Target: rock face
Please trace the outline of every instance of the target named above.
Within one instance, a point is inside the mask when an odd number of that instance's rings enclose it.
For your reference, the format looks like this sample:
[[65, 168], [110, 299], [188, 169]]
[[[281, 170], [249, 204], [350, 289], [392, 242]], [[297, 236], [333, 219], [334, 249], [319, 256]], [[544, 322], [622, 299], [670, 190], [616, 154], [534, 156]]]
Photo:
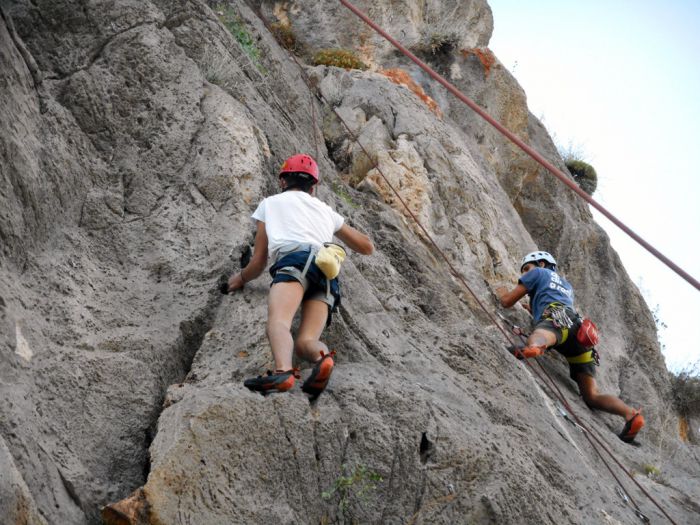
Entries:
[[[236, 2], [211, 6], [198, 1], [77, 1], [10, 0], [3, 3], [0, 30], [0, 446], [0, 512], [7, 523], [267, 523], [627, 523], [638, 519], [614, 491], [617, 484], [583, 436], [559, 415], [545, 382], [504, 350], [505, 339], [430, 244], [429, 234], [489, 311], [496, 311], [493, 287], [515, 283], [521, 254], [537, 246], [552, 251], [577, 291], [578, 308], [595, 319], [604, 331], [599, 386], [644, 409], [648, 422], [641, 449], [618, 442], [619, 420], [584, 407], [561, 359], [553, 355], [540, 360], [584, 423], [605, 437], [607, 445], [677, 523], [692, 523], [699, 513], [697, 445], [679, 440], [677, 418], [669, 409], [668, 381], [651, 314], [586, 206], [361, 25], [335, 2]], [[328, 390], [312, 407], [299, 390], [263, 399], [240, 385], [272, 364], [264, 330], [268, 281], [264, 276], [231, 297], [218, 294], [218, 281], [239, 267], [253, 238], [250, 214], [260, 200], [276, 191], [275, 172], [287, 156], [302, 151], [317, 156], [323, 176], [318, 195], [373, 238], [377, 251], [365, 259], [351, 253], [342, 272], [344, 303], [325, 335], [339, 362]], [[563, 166], [545, 129], [527, 110], [524, 92], [486, 47], [493, 21], [484, 1], [357, 3], [516, 133]], [[305, 66], [313, 92], [259, 17], [289, 26], [308, 52], [325, 47], [351, 47], [373, 67], [368, 72]], [[403, 69], [438, 106], [438, 110], [381, 71]], [[654, 523], [666, 518], [620, 473], [624, 487]], [[522, 327], [528, 324], [523, 310], [506, 314]], [[643, 477], [644, 464], [658, 467], [660, 476]], [[406, 212], [389, 183], [409, 206]]]

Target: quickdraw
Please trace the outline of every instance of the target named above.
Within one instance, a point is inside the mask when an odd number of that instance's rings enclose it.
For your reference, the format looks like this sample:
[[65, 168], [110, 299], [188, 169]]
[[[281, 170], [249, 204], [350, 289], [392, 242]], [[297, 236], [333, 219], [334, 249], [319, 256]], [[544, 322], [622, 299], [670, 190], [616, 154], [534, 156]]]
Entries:
[[568, 314], [564, 305], [553, 303], [546, 308], [543, 313], [543, 318], [550, 318], [556, 328], [563, 328], [570, 329], [575, 323]]

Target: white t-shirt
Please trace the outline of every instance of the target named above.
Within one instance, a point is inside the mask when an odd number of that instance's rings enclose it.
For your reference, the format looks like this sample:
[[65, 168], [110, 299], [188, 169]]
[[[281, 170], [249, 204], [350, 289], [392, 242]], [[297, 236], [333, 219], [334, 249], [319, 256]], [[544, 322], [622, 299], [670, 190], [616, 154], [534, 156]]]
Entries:
[[268, 251], [274, 261], [278, 252], [284, 246], [296, 243], [309, 244], [320, 247], [323, 243], [332, 241], [334, 233], [344, 225], [344, 218], [318, 199], [303, 191], [291, 190], [266, 198], [259, 204], [251, 217], [264, 223], [268, 240]]

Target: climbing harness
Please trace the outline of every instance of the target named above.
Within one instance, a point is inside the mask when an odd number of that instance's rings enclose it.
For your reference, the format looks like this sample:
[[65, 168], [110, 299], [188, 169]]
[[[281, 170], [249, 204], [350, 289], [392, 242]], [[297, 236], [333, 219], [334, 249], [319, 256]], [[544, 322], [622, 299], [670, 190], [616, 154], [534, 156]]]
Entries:
[[326, 300], [329, 305], [334, 304], [332, 310], [336, 309], [340, 302], [340, 291], [338, 283], [335, 278], [328, 278], [314, 262], [319, 249], [318, 247], [312, 245], [302, 244], [292, 251], [287, 251], [279, 257], [269, 270], [270, 274], [273, 278], [278, 274], [288, 275], [298, 281], [306, 291], [307, 285], [307, 280], [312, 282], [319, 286], [325, 288]]
[[600, 363], [600, 357], [598, 352], [595, 348], [599, 340], [599, 335], [597, 327], [590, 318], [584, 318], [572, 309], [567, 307], [560, 303], [552, 303], [543, 311], [543, 318], [551, 321], [555, 328], [561, 329], [562, 335], [562, 339], [561, 344], [568, 340], [569, 333], [571, 328], [577, 326], [576, 335], [576, 340], [580, 347], [587, 349], [585, 352], [571, 356], [565, 355], [569, 364], [582, 364], [594, 361], [597, 367]]

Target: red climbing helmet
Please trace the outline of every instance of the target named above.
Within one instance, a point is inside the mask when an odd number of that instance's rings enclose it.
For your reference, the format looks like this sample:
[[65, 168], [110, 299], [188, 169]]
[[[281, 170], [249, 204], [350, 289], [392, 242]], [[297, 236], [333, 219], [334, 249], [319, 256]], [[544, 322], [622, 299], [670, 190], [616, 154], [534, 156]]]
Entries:
[[285, 173], [292, 173], [299, 172], [309, 174], [317, 183], [319, 179], [319, 172], [317, 163], [311, 156], [304, 154], [298, 154], [290, 157], [284, 162], [280, 170], [280, 176]]

